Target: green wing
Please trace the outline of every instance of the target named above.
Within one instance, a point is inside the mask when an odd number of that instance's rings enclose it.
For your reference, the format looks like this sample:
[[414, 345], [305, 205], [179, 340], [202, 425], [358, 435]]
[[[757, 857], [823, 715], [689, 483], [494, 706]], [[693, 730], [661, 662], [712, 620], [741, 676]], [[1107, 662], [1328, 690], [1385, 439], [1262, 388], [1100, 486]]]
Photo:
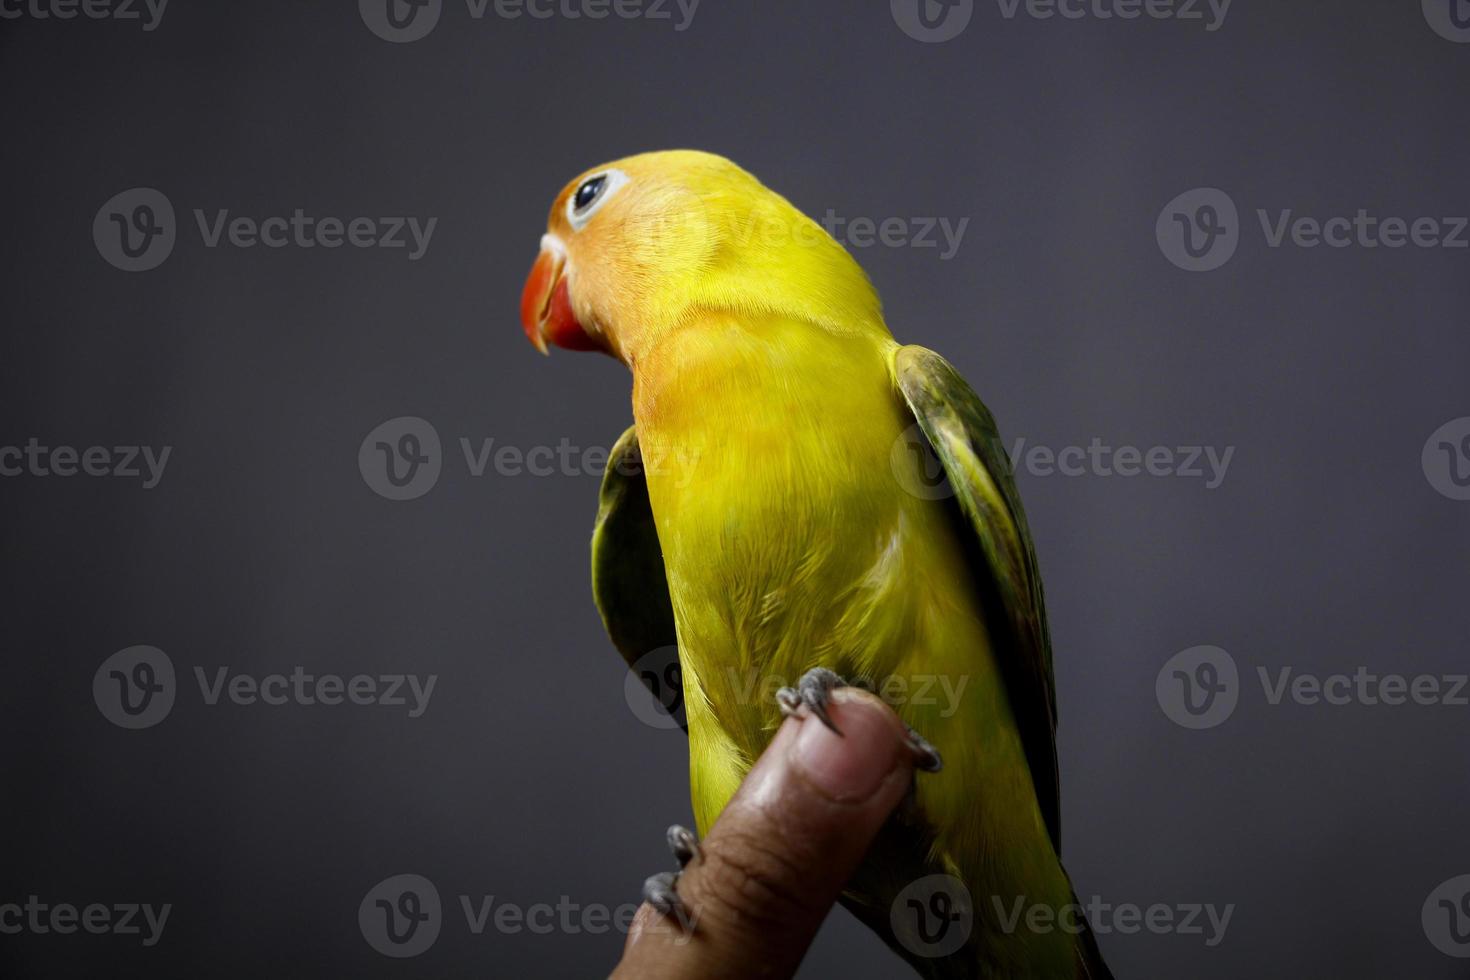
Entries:
[[674, 615], [635, 428], [630, 426], [613, 447], [601, 485], [599, 508], [592, 540], [592, 581], [595, 601], [611, 640], [631, 668], [687, 733], [680, 682]]
[[991, 630], [1003, 630], [994, 643], [1038, 798], [1054, 846], [1060, 854], [1060, 805], [1055, 743], [1056, 709], [1051, 650], [1041, 579], [1031, 537], [1008, 458], [989, 410], [949, 363], [937, 354], [916, 345], [898, 348], [892, 361], [895, 380], [945, 473], [964, 525], [973, 567], [981, 584]]

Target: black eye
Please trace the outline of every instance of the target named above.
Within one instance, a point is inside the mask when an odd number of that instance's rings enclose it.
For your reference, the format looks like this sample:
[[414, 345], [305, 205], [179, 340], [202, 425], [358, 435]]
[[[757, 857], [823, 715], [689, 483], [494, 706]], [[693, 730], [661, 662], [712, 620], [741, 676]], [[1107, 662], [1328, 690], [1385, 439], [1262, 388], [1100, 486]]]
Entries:
[[600, 175], [586, 181], [580, 185], [575, 194], [574, 199], [575, 208], [580, 211], [588, 207], [599, 195], [606, 183], [606, 175]]
[[[565, 217], [573, 231], [580, 231], [597, 214], [628, 180], [627, 174], [617, 169], [607, 169], [583, 181], [565, 203]], [[6, 1], [0, 0], [0, 5]]]

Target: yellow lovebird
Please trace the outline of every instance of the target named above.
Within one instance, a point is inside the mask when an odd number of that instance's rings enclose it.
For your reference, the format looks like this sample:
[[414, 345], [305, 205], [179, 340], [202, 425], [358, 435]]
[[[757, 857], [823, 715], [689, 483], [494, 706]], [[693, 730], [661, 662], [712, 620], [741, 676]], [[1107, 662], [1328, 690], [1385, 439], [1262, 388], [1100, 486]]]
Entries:
[[[921, 347], [898, 345], [884, 322], [878, 296], [859, 264], [819, 225], [731, 161], [700, 151], [640, 154], [592, 169], [568, 183], [557, 198], [521, 302], [522, 325], [535, 346], [604, 351], [631, 368], [633, 424], [615, 446], [603, 483], [593, 543], [593, 592], [612, 641], [630, 665], [676, 644], [687, 722], [693, 807], [700, 834], [711, 826], [787, 713], [808, 709], [820, 718], [831, 686], [855, 683], [884, 694], [913, 732], [920, 765], [912, 801], [885, 828], [842, 900], [924, 976], [1049, 979], [1110, 978], [1061, 863], [1055, 703], [1050, 644], [1036, 556], [1005, 452], [988, 409], [942, 357]], [[676, 878], [650, 878], [646, 897], [665, 911], [678, 907]], [[675, 827], [670, 840], [683, 862], [695, 845]]]

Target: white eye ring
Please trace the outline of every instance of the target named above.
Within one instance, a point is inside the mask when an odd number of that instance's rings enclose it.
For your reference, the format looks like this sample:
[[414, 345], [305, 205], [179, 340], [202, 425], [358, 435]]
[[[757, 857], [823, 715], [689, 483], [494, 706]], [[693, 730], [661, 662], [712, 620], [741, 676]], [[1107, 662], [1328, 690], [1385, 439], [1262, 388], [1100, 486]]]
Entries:
[[592, 198], [581, 208], [577, 208], [577, 192], [568, 197], [566, 207], [566, 216], [573, 229], [579, 232], [590, 219], [617, 190], [630, 181], [625, 173], [616, 169], [610, 169], [601, 173], [590, 176], [578, 186], [578, 190], [593, 180], [601, 179], [603, 183]]

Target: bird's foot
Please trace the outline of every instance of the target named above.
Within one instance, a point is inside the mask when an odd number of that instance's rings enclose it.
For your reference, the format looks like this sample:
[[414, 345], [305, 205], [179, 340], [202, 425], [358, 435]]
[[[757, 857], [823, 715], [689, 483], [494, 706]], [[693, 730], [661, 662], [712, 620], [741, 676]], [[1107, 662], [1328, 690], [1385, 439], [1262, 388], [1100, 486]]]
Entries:
[[[838, 688], [849, 686], [844, 679], [829, 669], [818, 667], [806, 672], [800, 679], [797, 686], [777, 690], [776, 699], [782, 714], [787, 717], [798, 716], [803, 706], [838, 736], [842, 734], [829, 715], [827, 708], [832, 691]], [[938, 772], [944, 767], [939, 751], [911, 727], [905, 725], [909, 746], [915, 757], [915, 768], [924, 772]]]
[[643, 900], [662, 915], [682, 920], [684, 916], [684, 907], [677, 893], [677, 882], [682, 872], [661, 872], [646, 879], [642, 889]]
[[796, 688], [786, 687], [777, 690], [776, 700], [783, 715], [789, 717], [797, 715], [804, 706], [834, 733], [842, 734], [830, 717], [827, 711], [831, 690], [849, 685], [838, 675], [827, 668], [818, 667], [807, 671], [800, 679]]
[[693, 925], [687, 910], [677, 892], [677, 883], [684, 869], [693, 861], [702, 858], [702, 852], [697, 836], [691, 831], [679, 825], [671, 825], [666, 836], [669, 847], [680, 867], [679, 871], [658, 873], [648, 878], [643, 885], [643, 900], [665, 917], [675, 919], [681, 927], [692, 931]]

